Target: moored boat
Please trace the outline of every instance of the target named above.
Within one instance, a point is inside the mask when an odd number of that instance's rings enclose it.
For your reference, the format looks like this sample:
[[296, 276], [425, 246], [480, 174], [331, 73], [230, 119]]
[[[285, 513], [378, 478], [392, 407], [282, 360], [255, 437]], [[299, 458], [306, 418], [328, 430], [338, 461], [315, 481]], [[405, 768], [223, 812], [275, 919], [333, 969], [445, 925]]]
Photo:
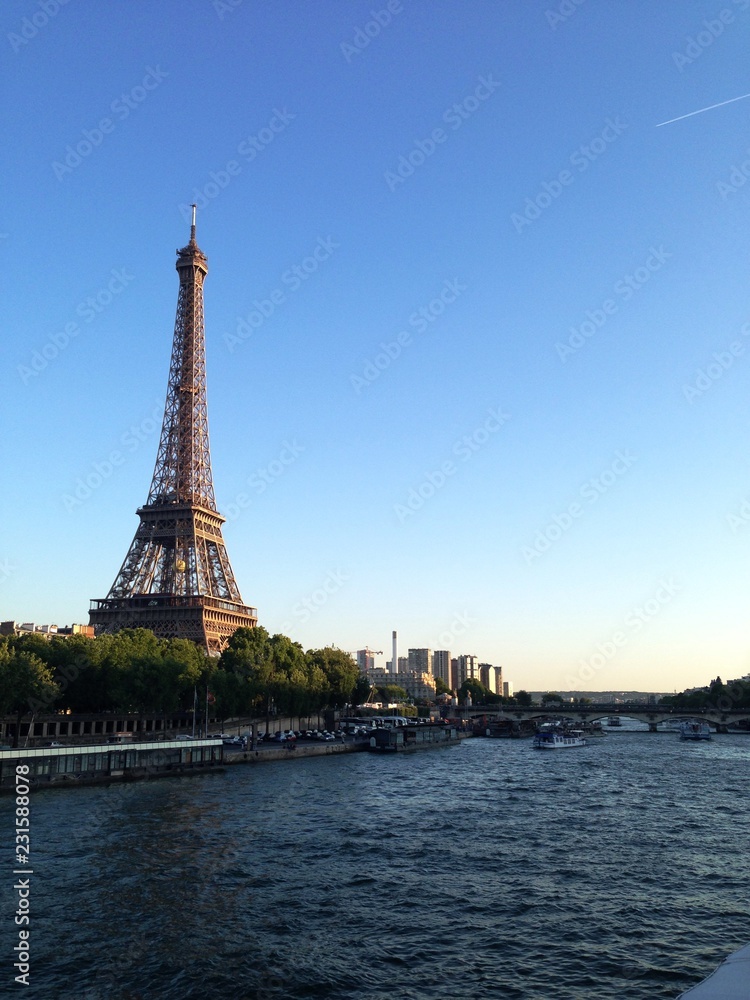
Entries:
[[371, 733], [367, 750], [382, 753], [409, 751], [452, 745], [460, 742], [462, 736], [454, 726], [446, 725], [425, 725], [423, 726], [405, 726], [389, 728], [378, 728]]

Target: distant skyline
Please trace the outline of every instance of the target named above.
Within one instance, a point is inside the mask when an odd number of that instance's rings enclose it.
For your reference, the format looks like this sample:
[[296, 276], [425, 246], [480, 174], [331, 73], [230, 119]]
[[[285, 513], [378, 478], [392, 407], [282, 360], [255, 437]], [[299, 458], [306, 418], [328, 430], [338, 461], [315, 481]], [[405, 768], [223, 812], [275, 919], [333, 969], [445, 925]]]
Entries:
[[298, 0], [207, 0], [173, 11], [142, 0], [116, 5], [8, 0], [0, 11], [7, 135], [0, 155], [5, 183], [0, 225], [4, 280], [1, 619], [86, 624], [90, 599], [105, 597], [127, 551], [151, 480], [164, 404], [178, 286], [174, 250], [187, 242], [190, 204], [197, 201], [197, 241], [209, 259], [205, 290], [208, 400], [214, 483], [226, 546], [244, 599], [270, 632], [284, 631], [305, 647], [382, 648], [384, 666], [396, 628], [400, 648], [445, 648], [498, 665], [517, 690], [679, 690], [750, 671], [750, 105], [746, 63], [750, 0], [566, 3], [537, 0], [428, 0], [305, 4]]

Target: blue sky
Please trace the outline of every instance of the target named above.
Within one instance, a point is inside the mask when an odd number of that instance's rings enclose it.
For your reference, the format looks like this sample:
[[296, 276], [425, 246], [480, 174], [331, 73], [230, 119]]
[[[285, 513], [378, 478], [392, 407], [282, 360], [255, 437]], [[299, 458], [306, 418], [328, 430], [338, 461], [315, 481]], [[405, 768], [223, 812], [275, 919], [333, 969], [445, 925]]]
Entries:
[[5, 119], [0, 249], [3, 259], [3, 533], [0, 542], [0, 616], [24, 621], [87, 622], [88, 600], [106, 595], [132, 539], [152, 474], [166, 386], [178, 284], [173, 251], [188, 240], [187, 204], [198, 200], [198, 242], [210, 261], [205, 290], [209, 411], [215, 488], [228, 549], [242, 593], [269, 631], [283, 631], [304, 644], [389, 650], [392, 628], [401, 647], [449, 648], [500, 665], [517, 689], [679, 689], [750, 670], [750, 98], [658, 127], [659, 123], [748, 93], [749, 2], [566, 0], [333, 2], [196, 0], [176, 8], [163, 4], [7, 0], [0, 12]]

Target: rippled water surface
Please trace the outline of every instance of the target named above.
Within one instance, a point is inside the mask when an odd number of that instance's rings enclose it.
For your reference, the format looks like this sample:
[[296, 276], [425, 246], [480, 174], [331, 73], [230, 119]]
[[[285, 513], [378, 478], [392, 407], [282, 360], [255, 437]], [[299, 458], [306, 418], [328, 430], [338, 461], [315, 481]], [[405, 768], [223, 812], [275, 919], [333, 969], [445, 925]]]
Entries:
[[11, 851], [12, 799], [0, 801], [5, 879], [0, 995], [110, 1000], [325, 998], [332, 1000], [430, 1000], [434, 998], [595, 1000], [673, 998], [750, 939], [747, 866], [749, 737], [724, 736], [702, 745], [683, 744], [675, 734], [613, 733], [585, 748], [545, 753], [532, 750], [528, 741], [473, 739], [457, 747], [385, 758], [361, 754], [229, 768], [225, 774], [112, 787], [38, 792], [32, 799], [32, 987], [12, 983]]

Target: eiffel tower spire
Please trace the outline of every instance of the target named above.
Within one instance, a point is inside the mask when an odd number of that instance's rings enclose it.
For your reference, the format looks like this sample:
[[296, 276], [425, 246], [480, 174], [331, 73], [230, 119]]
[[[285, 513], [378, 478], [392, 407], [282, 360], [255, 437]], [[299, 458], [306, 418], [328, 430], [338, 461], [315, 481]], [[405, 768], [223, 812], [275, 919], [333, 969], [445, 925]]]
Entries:
[[162, 637], [182, 637], [194, 640], [214, 654], [221, 652], [231, 634], [240, 626], [253, 627], [258, 623], [256, 610], [244, 605], [227, 555], [221, 531], [225, 519], [217, 512], [211, 470], [206, 393], [203, 285], [208, 269], [207, 259], [196, 243], [195, 206], [193, 208], [190, 242], [177, 252], [176, 266], [180, 284], [164, 417], [151, 486], [146, 504], [137, 511], [141, 521], [129, 550], [106, 599], [92, 601], [89, 620], [99, 634], [137, 627], [149, 628]]

